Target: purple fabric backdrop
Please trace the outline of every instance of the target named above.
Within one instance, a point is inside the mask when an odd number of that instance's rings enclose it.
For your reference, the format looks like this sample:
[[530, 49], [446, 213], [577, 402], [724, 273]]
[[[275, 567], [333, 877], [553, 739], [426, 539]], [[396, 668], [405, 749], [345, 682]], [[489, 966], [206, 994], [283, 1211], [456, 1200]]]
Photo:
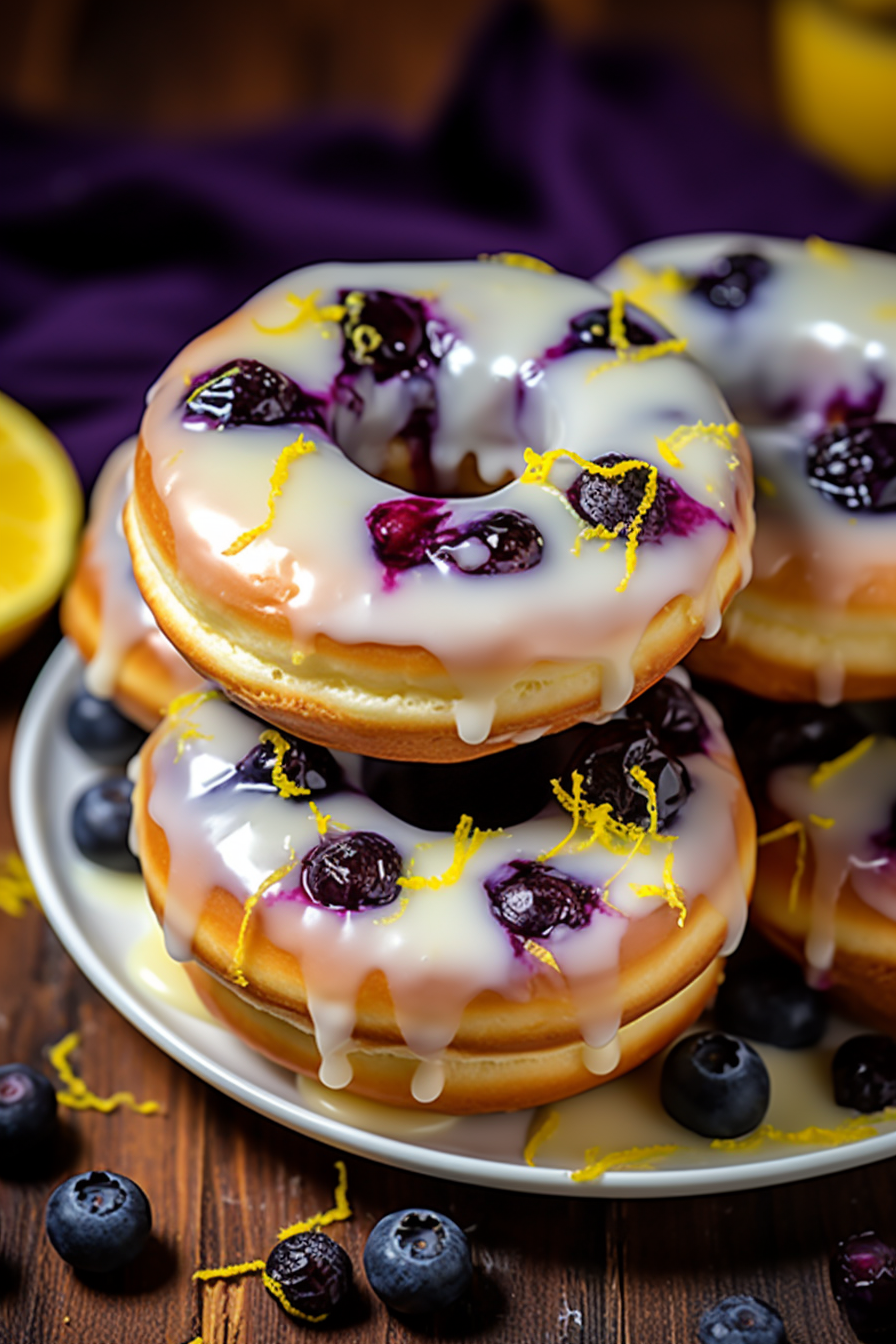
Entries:
[[325, 258], [463, 257], [502, 249], [532, 252], [571, 272], [588, 276], [635, 242], [660, 234], [726, 228], [804, 236], [809, 233], [885, 247], [896, 244], [895, 202], [866, 198], [783, 143], [735, 120], [686, 74], [655, 57], [602, 50], [570, 52], [554, 39], [528, 5], [513, 5], [499, 16], [474, 50], [455, 94], [435, 126], [416, 142], [354, 124], [310, 121], [240, 138], [175, 142], [33, 124], [6, 114], [0, 127], [0, 386], [44, 418], [64, 440], [88, 485], [112, 446], [137, 427], [145, 390], [178, 347], [280, 273]]

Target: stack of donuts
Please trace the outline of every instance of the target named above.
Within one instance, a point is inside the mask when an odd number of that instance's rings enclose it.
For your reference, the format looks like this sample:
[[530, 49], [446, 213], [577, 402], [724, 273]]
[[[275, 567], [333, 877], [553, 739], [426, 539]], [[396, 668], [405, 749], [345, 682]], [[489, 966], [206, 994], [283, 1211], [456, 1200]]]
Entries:
[[[172, 956], [185, 961], [203, 1001], [238, 1035], [289, 1069], [391, 1104], [461, 1113], [530, 1107], [593, 1087], [655, 1054], [700, 1014], [745, 923], [756, 855], [754, 814], [719, 716], [678, 666], [701, 637], [717, 633], [726, 607], [749, 578], [753, 523], [750, 449], [713, 379], [664, 323], [615, 292], [505, 253], [471, 262], [319, 265], [286, 276], [184, 349], [151, 390], [138, 441], [109, 465], [65, 612], [66, 627], [90, 662], [92, 684], [148, 723], [172, 701], [141, 752], [133, 822], [145, 884]], [[103, 596], [125, 537], [144, 608]]]
[[598, 280], [624, 292], [688, 342], [688, 349], [716, 378], [749, 440], [756, 468], [757, 524], [753, 580], [726, 611], [720, 633], [690, 655], [691, 670], [749, 694], [728, 690], [720, 699], [756, 803], [761, 833], [753, 918], [763, 934], [806, 968], [811, 982], [834, 989], [854, 1013], [892, 1032], [896, 1026], [896, 445], [896, 258], [815, 238], [802, 242], [739, 235], [678, 238], [647, 244], [622, 257]]

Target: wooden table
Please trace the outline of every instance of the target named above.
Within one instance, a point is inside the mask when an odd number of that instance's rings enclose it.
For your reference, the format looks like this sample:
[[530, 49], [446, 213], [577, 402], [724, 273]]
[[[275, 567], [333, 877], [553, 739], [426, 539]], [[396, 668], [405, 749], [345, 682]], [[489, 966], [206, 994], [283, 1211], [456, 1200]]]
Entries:
[[[78, 1067], [101, 1096], [123, 1087], [164, 1104], [163, 1117], [64, 1111], [60, 1145], [30, 1178], [7, 1174], [0, 1179], [0, 1339], [5, 1344], [186, 1344], [200, 1335], [205, 1344], [282, 1344], [328, 1333], [287, 1318], [256, 1276], [201, 1286], [190, 1281], [195, 1268], [266, 1256], [282, 1226], [331, 1204], [336, 1152], [275, 1125], [211, 1090], [144, 1039], [103, 1000], [74, 966], [37, 909], [19, 919], [0, 914], [0, 1061], [25, 1061], [52, 1074], [44, 1050], [73, 1029], [83, 1034]], [[837, 1314], [827, 1282], [827, 1257], [839, 1238], [869, 1228], [896, 1236], [896, 1160], [832, 1177], [763, 1191], [703, 1198], [621, 1202], [508, 1194], [420, 1177], [349, 1156], [347, 1164], [353, 1218], [330, 1229], [352, 1257], [359, 1289], [351, 1314], [332, 1334], [343, 1344], [397, 1344], [422, 1337], [514, 1344], [691, 1344], [701, 1311], [726, 1293], [751, 1292], [776, 1305], [787, 1323], [791, 1344], [829, 1344], [854, 1338]], [[360, 1261], [367, 1235], [379, 1216], [413, 1203], [445, 1211], [470, 1233], [477, 1276], [471, 1299], [447, 1319], [409, 1326], [392, 1317], [367, 1287]], [[102, 1282], [81, 1280], [51, 1249], [42, 1226], [47, 1195], [62, 1178], [94, 1166], [121, 1171], [145, 1187], [154, 1208], [154, 1240], [138, 1263]], [[0, 683], [0, 852], [13, 845], [8, 793], [8, 762], [15, 721], [28, 687], [57, 636], [49, 625], [3, 666]]]

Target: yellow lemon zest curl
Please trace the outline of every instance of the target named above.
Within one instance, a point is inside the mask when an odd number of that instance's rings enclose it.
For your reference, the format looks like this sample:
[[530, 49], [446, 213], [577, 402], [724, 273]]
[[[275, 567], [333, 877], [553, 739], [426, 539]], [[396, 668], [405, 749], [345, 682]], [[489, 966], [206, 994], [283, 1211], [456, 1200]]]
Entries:
[[254, 1260], [211, 1269], [202, 1269], [195, 1271], [192, 1277], [192, 1281], [210, 1281], [220, 1279], [225, 1279], [262, 1271], [266, 1265], [266, 1260]]
[[155, 1101], [137, 1102], [132, 1091], [120, 1091], [107, 1098], [100, 1098], [89, 1089], [85, 1081], [75, 1073], [68, 1057], [82, 1044], [79, 1032], [70, 1032], [48, 1051], [49, 1060], [64, 1086], [64, 1090], [57, 1092], [57, 1102], [75, 1110], [94, 1110], [107, 1114], [123, 1106], [139, 1114], [152, 1115], [161, 1112], [161, 1105]]
[[305, 787], [299, 786], [286, 775], [283, 765], [283, 761], [286, 754], [290, 749], [290, 743], [275, 729], [271, 728], [262, 732], [258, 742], [272, 745], [275, 752], [275, 760], [272, 772], [272, 780], [276, 787], [281, 798], [304, 796], [310, 795], [311, 790]]
[[[285, 324], [271, 327], [265, 326], [253, 319], [253, 325], [262, 333], [277, 335], [293, 332], [309, 321], [313, 321], [320, 325], [326, 322], [339, 323], [345, 315], [346, 309], [342, 304], [336, 304], [320, 306], [318, 302], [321, 292], [319, 288], [304, 298], [291, 292], [285, 296], [287, 302], [296, 308], [296, 314]], [[330, 336], [328, 331], [323, 335]]]
[[849, 265], [851, 260], [847, 249], [816, 235], [808, 236], [805, 242], [806, 250], [814, 260], [825, 264], [841, 266]]
[[767, 1142], [782, 1142], [800, 1145], [839, 1146], [878, 1136], [877, 1124], [896, 1119], [896, 1108], [888, 1108], [872, 1118], [866, 1115], [853, 1116], [834, 1128], [810, 1126], [798, 1131], [784, 1131], [770, 1124], [762, 1125], [751, 1134], [739, 1139], [715, 1139], [709, 1144], [712, 1148], [725, 1151], [742, 1151], [756, 1148]]
[[585, 1151], [585, 1165], [580, 1169], [570, 1172], [570, 1178], [576, 1182], [588, 1182], [601, 1178], [607, 1171], [637, 1167], [650, 1167], [655, 1159], [672, 1154], [680, 1149], [677, 1144], [642, 1146], [607, 1154], [603, 1158], [599, 1158], [600, 1148], [592, 1148]]
[[760, 474], [755, 474], [755, 481], [761, 493], [768, 498], [772, 498], [776, 497], [778, 493], [778, 489], [775, 483], [769, 478]]
[[556, 972], [560, 973], [560, 968], [555, 958], [551, 952], [533, 939], [530, 938], [525, 941], [523, 945], [525, 951], [544, 964], [548, 966]]
[[556, 1110], [551, 1110], [535, 1127], [530, 1134], [524, 1149], [523, 1156], [527, 1166], [535, 1167], [535, 1157], [538, 1151], [555, 1133], [560, 1123], [560, 1113]]
[[258, 902], [269, 888], [289, 874], [297, 865], [295, 850], [291, 849], [290, 858], [286, 863], [266, 877], [245, 903], [240, 927], [230, 969], [230, 976], [234, 983], [245, 988], [249, 984], [243, 969], [248, 928], [252, 914]]
[[373, 923], [378, 926], [383, 925], [389, 925], [398, 921], [405, 912], [410, 903], [410, 898], [404, 895], [400, 899], [398, 909], [391, 914], [374, 919]]
[[536, 257], [526, 254], [511, 252], [500, 252], [495, 254], [481, 253], [477, 259], [482, 262], [495, 263], [526, 270], [551, 274], [555, 273], [555, 268], [546, 262]]
[[788, 909], [791, 913], [796, 908], [806, 864], [807, 845], [806, 828], [800, 820], [792, 820], [770, 832], [760, 835], [757, 839], [757, 846], [761, 847], [795, 835], [798, 841], [797, 856], [788, 896]]
[[601, 362], [593, 367], [586, 376], [586, 382], [589, 383], [599, 376], [611, 370], [630, 363], [640, 363], [670, 355], [683, 353], [687, 349], [688, 342], [686, 338], [670, 338], [652, 345], [640, 346], [617, 350], [616, 359]]
[[637, 897], [642, 898], [658, 897], [664, 900], [678, 915], [677, 923], [679, 928], [683, 927], [687, 916], [687, 909], [684, 903], [684, 889], [674, 881], [672, 873], [674, 860], [674, 851], [669, 851], [664, 860], [662, 885], [640, 884], [630, 883], [629, 885]]
[[609, 316], [609, 329], [608, 338], [612, 347], [621, 353], [630, 349], [631, 343], [626, 333], [625, 320], [626, 294], [622, 291], [615, 291], [612, 295], [612, 301]]
[[665, 320], [662, 301], [657, 305], [654, 300], [663, 296], [676, 296], [689, 292], [694, 286], [695, 280], [687, 277], [675, 268], [668, 266], [658, 271], [652, 271], [639, 260], [631, 255], [621, 258], [621, 269], [628, 274], [633, 282], [626, 291], [630, 303], [662, 321]]
[[0, 911], [16, 918], [22, 918], [29, 907], [41, 909], [40, 902], [35, 888], [22, 858], [16, 852], [9, 852], [0, 856]]
[[[674, 468], [679, 469], [685, 465], [678, 453], [698, 439], [707, 439], [723, 450], [730, 452], [734, 441], [740, 433], [740, 425], [733, 421], [726, 425], [713, 423], [707, 424], [699, 421], [695, 424], [678, 426], [666, 439], [656, 438], [657, 449], [665, 461]], [[735, 455], [729, 465], [732, 470], [740, 463]]]
[[569, 832], [558, 844], [538, 856], [539, 862], [555, 857], [570, 843], [581, 825], [591, 831], [591, 836], [578, 847], [583, 850], [598, 842], [614, 854], [627, 854], [627, 861], [637, 852], [650, 853], [650, 842], [671, 843], [678, 837], [658, 834], [655, 787], [640, 767], [634, 767], [630, 773], [647, 792], [649, 823], [647, 830], [633, 822], [619, 822], [612, 814], [612, 805], [608, 802], [593, 804], [582, 798], [583, 777], [579, 771], [572, 771], [572, 793], [564, 789], [559, 779], [550, 781], [555, 796], [563, 808], [571, 814], [572, 822]]
[[189, 740], [211, 740], [211, 735], [202, 732], [188, 716], [188, 711], [198, 707], [211, 700], [224, 698], [221, 691], [214, 689], [207, 689], [182, 694], [171, 701], [166, 712], [166, 734], [177, 732], [177, 744], [174, 759], [175, 764], [181, 760]]
[[352, 1211], [348, 1198], [348, 1184], [346, 1167], [344, 1161], [338, 1160], [334, 1164], [337, 1175], [337, 1184], [333, 1195], [334, 1202], [332, 1208], [313, 1215], [305, 1220], [299, 1221], [282, 1228], [278, 1234], [278, 1242], [297, 1234], [309, 1231], [315, 1228], [327, 1226], [335, 1222], [344, 1221], [352, 1217]]
[[437, 889], [454, 884], [459, 880], [467, 863], [487, 839], [504, 834], [502, 830], [487, 830], [473, 829], [472, 817], [465, 814], [461, 817], [454, 834], [454, 849], [452, 861], [443, 874], [429, 877], [409, 873], [398, 878], [398, 884], [412, 890]]
[[278, 457], [270, 479], [270, 489], [268, 499], [268, 515], [263, 522], [244, 532], [221, 553], [229, 558], [240, 553], [253, 541], [272, 526], [275, 516], [277, 499], [281, 496], [288, 477], [290, 465], [298, 458], [316, 451], [316, 443], [312, 440], [306, 439], [301, 431], [297, 439], [283, 448]]
[[287, 1298], [281, 1283], [275, 1279], [263, 1267], [262, 1274], [262, 1280], [267, 1291], [278, 1301], [280, 1305], [290, 1316], [308, 1323], [318, 1324], [326, 1320], [328, 1313], [313, 1315], [308, 1314], [293, 1306]]
[[857, 763], [871, 748], [875, 742], [875, 734], [867, 736], [841, 755], [829, 761], [823, 762], [812, 772], [809, 781], [811, 788], [816, 789], [833, 777]]

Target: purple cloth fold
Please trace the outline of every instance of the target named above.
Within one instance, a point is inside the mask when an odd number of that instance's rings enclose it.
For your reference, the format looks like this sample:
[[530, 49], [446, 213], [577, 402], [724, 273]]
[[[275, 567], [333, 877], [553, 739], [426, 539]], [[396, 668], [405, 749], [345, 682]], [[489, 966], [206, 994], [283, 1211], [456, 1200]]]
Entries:
[[0, 124], [0, 386], [47, 421], [67, 445], [87, 485], [114, 444], [137, 428], [146, 389], [180, 346], [280, 273], [318, 260], [468, 257], [499, 249], [535, 253], [563, 270], [588, 276], [632, 244], [662, 234], [720, 229], [802, 236], [810, 233], [883, 247], [896, 245], [895, 203], [864, 196], [777, 138], [741, 123], [695, 84], [693, 76], [648, 53], [566, 50], [526, 3], [502, 11], [474, 49], [457, 91], [430, 132], [414, 140], [348, 123], [311, 121], [229, 139], [170, 141], [33, 124], [6, 113]]

